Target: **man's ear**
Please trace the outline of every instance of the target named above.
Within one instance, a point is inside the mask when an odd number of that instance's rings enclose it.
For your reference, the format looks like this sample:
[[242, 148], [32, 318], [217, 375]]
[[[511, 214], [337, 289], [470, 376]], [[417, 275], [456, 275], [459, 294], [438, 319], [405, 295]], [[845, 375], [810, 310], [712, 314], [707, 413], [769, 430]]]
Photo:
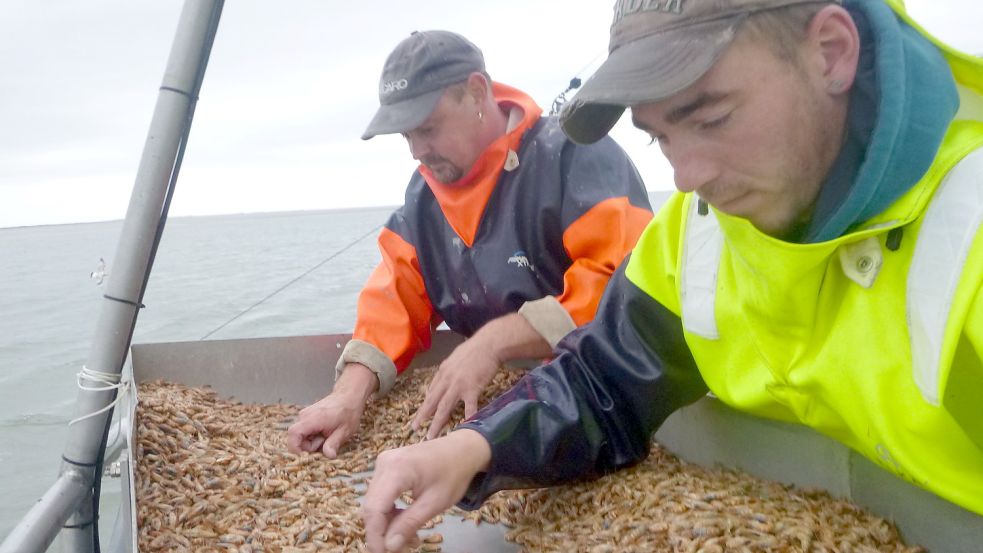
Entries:
[[811, 48], [811, 60], [815, 62], [818, 75], [824, 82], [827, 90], [833, 94], [841, 94], [850, 90], [856, 75], [860, 49], [860, 37], [855, 23], [849, 12], [837, 5], [832, 5], [822, 9], [814, 16], [807, 29], [807, 42]]
[[485, 101], [486, 97], [490, 94], [491, 84], [485, 75], [479, 72], [474, 72], [469, 75], [467, 83], [467, 91], [476, 105], [482, 105]]

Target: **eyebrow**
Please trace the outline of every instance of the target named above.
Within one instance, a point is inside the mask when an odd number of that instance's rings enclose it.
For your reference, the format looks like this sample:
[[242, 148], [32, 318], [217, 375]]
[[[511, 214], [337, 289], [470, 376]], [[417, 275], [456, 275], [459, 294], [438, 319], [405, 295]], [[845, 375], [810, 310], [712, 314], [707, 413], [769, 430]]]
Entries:
[[704, 92], [692, 101], [684, 105], [674, 109], [664, 116], [664, 120], [668, 123], [673, 124], [680, 122], [702, 108], [716, 104], [724, 100], [728, 95], [725, 93], [712, 93]]

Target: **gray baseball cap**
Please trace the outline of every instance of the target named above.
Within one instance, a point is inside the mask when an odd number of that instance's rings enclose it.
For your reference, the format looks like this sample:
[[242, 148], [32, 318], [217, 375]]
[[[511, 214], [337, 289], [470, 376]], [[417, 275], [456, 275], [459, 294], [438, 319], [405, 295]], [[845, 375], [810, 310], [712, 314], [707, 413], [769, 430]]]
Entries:
[[664, 100], [692, 85], [710, 69], [731, 44], [741, 23], [753, 13], [792, 5], [823, 2], [832, 3], [840, 0], [617, 0], [614, 7], [608, 58], [563, 109], [560, 116], [563, 131], [575, 142], [592, 143], [605, 136], [620, 118], [627, 106]]
[[474, 72], [485, 72], [485, 67], [482, 52], [463, 36], [447, 31], [436, 30], [432, 31], [416, 31], [399, 43], [386, 60], [380, 80], [379, 96], [380, 106], [361, 138], [367, 140], [376, 135], [407, 132], [421, 125], [431, 114], [446, 87], [464, 81]]

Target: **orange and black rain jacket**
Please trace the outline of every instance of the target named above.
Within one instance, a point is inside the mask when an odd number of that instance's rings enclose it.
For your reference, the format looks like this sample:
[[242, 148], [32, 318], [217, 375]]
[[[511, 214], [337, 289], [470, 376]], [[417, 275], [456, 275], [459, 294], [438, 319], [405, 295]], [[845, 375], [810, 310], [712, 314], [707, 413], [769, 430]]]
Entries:
[[[626, 153], [610, 137], [588, 146], [575, 144], [564, 136], [555, 118], [541, 118], [541, 109], [524, 93], [496, 82], [492, 91], [504, 111], [523, 114], [522, 120], [484, 152], [467, 176], [449, 185], [437, 182], [423, 165], [411, 178], [406, 191], [404, 205], [392, 214], [377, 240], [383, 258], [360, 294], [354, 339], [378, 348], [402, 373], [416, 353], [429, 347], [433, 330], [443, 321], [454, 331], [469, 337], [488, 321], [519, 310], [525, 303], [553, 295], [577, 326], [592, 319], [605, 286], [652, 216], [644, 184]], [[349, 361], [364, 362], [364, 358], [343, 357], [338, 367]]]

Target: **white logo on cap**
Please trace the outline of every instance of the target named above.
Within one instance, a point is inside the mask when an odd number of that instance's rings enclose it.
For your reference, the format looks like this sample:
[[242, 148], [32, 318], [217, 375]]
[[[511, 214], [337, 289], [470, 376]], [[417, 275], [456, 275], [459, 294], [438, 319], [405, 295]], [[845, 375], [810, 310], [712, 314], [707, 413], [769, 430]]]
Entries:
[[408, 86], [408, 82], [406, 78], [386, 82], [382, 83], [381, 87], [380, 94], [385, 95], [390, 94], [394, 92], [406, 89]]
[[664, 2], [660, 0], [618, 0], [614, 9], [614, 19], [613, 23], [617, 23], [626, 16], [641, 12], [659, 11], [668, 13], [681, 14], [683, 7], [683, 0], [665, 0]]

